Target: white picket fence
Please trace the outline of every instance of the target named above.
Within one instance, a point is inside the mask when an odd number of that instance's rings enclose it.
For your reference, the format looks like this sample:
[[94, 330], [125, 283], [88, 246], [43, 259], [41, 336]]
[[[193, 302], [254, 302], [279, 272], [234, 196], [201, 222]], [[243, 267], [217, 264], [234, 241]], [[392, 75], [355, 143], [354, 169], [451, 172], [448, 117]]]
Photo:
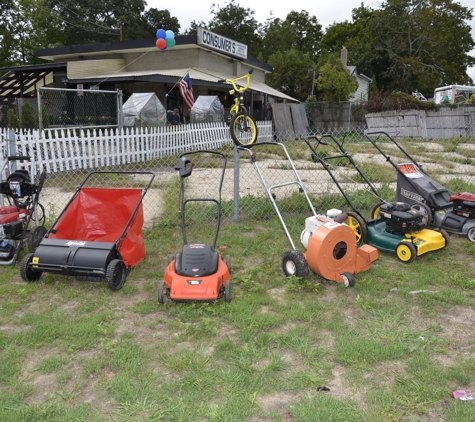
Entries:
[[[79, 169], [95, 169], [105, 167], [121, 166], [129, 164], [161, 159], [161, 158], [183, 152], [201, 149], [213, 150], [232, 143], [229, 127], [225, 122], [212, 122], [150, 128], [128, 128], [121, 131], [117, 129], [49, 129], [41, 132], [37, 130], [29, 131], [16, 130], [15, 135], [17, 155], [30, 156], [34, 159], [36, 167], [48, 173], [64, 172]], [[272, 121], [257, 122], [259, 134], [258, 142], [271, 141], [273, 136]], [[1, 145], [4, 151], [11, 132], [7, 129], [0, 129]]]

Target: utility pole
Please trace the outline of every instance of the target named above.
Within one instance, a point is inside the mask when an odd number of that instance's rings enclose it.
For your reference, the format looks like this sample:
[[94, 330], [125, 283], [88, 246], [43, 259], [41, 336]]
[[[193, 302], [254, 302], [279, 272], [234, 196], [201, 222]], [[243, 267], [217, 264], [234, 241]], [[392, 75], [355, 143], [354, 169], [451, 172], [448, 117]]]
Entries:
[[317, 72], [313, 71], [312, 87], [311, 92], [311, 96], [315, 95], [314, 94], [315, 77], [315, 73]]

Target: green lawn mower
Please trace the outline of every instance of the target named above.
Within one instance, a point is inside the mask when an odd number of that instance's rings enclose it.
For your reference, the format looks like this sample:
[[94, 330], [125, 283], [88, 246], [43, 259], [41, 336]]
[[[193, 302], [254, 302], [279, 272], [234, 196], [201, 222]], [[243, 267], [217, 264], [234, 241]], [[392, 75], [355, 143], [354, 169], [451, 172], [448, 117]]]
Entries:
[[[338, 141], [333, 135], [326, 134], [307, 137], [306, 142], [312, 152], [312, 160], [321, 164], [325, 168], [350, 207], [353, 211], [347, 211], [345, 223], [352, 229], [356, 236], [358, 243], [364, 242], [380, 250], [397, 254], [397, 258], [404, 263], [412, 263], [415, 258], [428, 252], [438, 250], [447, 246], [449, 242], [448, 234], [442, 229], [433, 230], [426, 228], [430, 222], [430, 212], [425, 204], [419, 203], [409, 204], [398, 201], [388, 202], [383, 199], [374, 185], [361, 170], [348, 152], [343, 146], [343, 142]], [[355, 206], [334, 174], [330, 162], [337, 159], [345, 160], [354, 168], [368, 186], [371, 192], [380, 201], [371, 212], [371, 220], [366, 220]], [[317, 152], [319, 145], [328, 145], [327, 138], [338, 148], [338, 154], [326, 156]], [[311, 140], [315, 138], [316, 142], [312, 145]]]

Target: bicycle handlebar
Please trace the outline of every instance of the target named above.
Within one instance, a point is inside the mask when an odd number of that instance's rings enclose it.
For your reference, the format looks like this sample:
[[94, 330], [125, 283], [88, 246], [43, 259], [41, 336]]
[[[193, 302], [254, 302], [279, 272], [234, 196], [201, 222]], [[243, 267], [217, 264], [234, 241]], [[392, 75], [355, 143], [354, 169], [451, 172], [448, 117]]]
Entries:
[[[248, 73], [242, 76], [235, 79], [230, 79], [218, 80], [218, 82], [225, 82], [230, 84], [233, 86], [233, 90], [230, 91], [231, 95], [235, 93], [233, 92], [238, 92], [238, 93], [246, 91], [249, 88], [251, 80], [251, 73], [252, 75], [254, 69], [250, 69]], [[243, 87], [237, 87], [236, 82], [246, 78], [246, 85]]]

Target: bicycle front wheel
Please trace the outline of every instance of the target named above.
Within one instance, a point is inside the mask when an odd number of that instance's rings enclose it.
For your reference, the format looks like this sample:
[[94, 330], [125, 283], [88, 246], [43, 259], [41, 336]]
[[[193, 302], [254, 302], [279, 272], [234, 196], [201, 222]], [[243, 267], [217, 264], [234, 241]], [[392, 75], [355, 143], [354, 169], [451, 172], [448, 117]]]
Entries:
[[230, 126], [233, 115], [238, 113], [239, 112], [239, 108], [235, 103], [231, 108], [229, 114], [228, 116], [227, 114], [226, 122], [228, 126]]
[[231, 133], [231, 137], [234, 143], [239, 146], [249, 147], [256, 142], [258, 134], [257, 126], [254, 120], [249, 116], [242, 113], [238, 113], [233, 115], [230, 126]]

